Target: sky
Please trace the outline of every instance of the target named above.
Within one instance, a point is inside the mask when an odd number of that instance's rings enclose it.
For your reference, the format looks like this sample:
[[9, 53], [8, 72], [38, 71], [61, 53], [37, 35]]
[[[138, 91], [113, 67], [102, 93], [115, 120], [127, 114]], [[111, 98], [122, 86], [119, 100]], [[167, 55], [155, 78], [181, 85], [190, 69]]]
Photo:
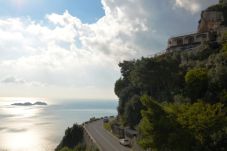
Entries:
[[36, 97], [58, 99], [116, 99], [114, 92], [114, 83], [121, 76], [118, 64], [124, 60], [129, 60], [143, 56], [148, 56], [166, 49], [168, 37], [174, 36], [196, 31], [201, 11], [210, 5], [217, 3], [218, 0], [126, 0], [22, 0], [0, 0], [0, 97]]

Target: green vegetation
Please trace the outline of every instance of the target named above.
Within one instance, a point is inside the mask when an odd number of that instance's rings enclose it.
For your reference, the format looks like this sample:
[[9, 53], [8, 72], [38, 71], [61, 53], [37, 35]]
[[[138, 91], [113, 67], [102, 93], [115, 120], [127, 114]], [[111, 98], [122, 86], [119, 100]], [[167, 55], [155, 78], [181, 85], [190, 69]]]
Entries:
[[80, 144], [75, 147], [76, 148], [71, 149], [67, 147], [62, 148], [60, 151], [97, 151], [99, 150], [95, 147], [89, 147], [89, 148], [85, 146], [87, 145], [85, 145]]
[[227, 72], [227, 51], [226, 43], [221, 44], [210, 44], [205, 48], [200, 50], [175, 52], [169, 53], [152, 58], [142, 58], [138, 60], [126, 61], [119, 64], [121, 68], [122, 77], [116, 81], [115, 88], [115, 94], [119, 97], [118, 116], [122, 125], [129, 126], [139, 130], [138, 142], [142, 147], [146, 149], [150, 148], [156, 151], [188, 151], [192, 150], [197, 151], [222, 151], [227, 150]]
[[74, 123], [73, 127], [69, 128], [65, 130], [65, 135], [60, 143], [55, 150], [58, 151], [86, 151], [86, 146], [81, 144], [84, 144], [83, 132], [84, 130], [82, 126], [75, 124]]
[[151, 148], [158, 151], [174, 150], [175, 151], [219, 151], [223, 151], [227, 149], [227, 119], [223, 110], [224, 105], [220, 103], [212, 104], [208, 104], [201, 101], [192, 104], [188, 103], [176, 104], [171, 103], [169, 104], [160, 104], [153, 100], [147, 96], [143, 96], [141, 100], [147, 109], [142, 112], [143, 118], [139, 126], [141, 134], [139, 144], [145, 148]]
[[205, 93], [207, 90], [208, 81], [207, 70], [204, 68], [195, 68], [190, 70], [186, 73], [185, 78], [186, 85], [188, 96], [191, 96], [193, 101], [194, 100], [195, 100], [202, 97]]
[[104, 123], [103, 126], [106, 130], [111, 131], [111, 125], [108, 121], [107, 123]]
[[84, 139], [84, 128], [80, 125], [74, 124], [73, 127], [69, 128], [67, 128], [65, 132], [65, 136], [63, 138], [60, 143], [55, 150], [56, 151], [98, 151], [97, 147], [93, 145], [87, 145]]
[[74, 124], [72, 128], [70, 128], [66, 129], [65, 134], [65, 135], [60, 143], [55, 150], [58, 151], [63, 149], [66, 150], [65, 147], [70, 148], [70, 149], [74, 148], [78, 145], [82, 143], [83, 143], [83, 127], [79, 125], [75, 124]]

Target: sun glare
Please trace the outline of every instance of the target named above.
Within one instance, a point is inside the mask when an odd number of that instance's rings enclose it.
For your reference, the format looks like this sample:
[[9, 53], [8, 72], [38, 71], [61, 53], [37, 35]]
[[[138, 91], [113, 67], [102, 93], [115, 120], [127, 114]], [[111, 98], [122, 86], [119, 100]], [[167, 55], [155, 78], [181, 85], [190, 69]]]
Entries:
[[5, 138], [1, 140], [4, 142], [0, 142], [11, 148], [7, 148], [7, 149], [12, 150], [17, 150], [21, 151], [26, 150], [32, 150], [36, 151], [37, 148], [38, 150], [37, 142], [40, 142], [40, 135], [38, 131], [26, 131], [28, 132], [17, 133], [13, 133], [3, 134], [4, 137]]
[[[23, 151], [27, 150], [38, 151], [42, 150], [42, 144], [46, 143], [44, 142], [43, 142], [46, 132], [45, 128], [40, 126], [38, 127], [34, 124], [35, 122], [39, 123], [44, 121], [41, 120], [41, 117], [39, 118], [36, 117], [41, 115], [38, 114], [41, 113], [43, 109], [42, 107], [30, 106], [12, 106], [8, 105], [3, 108], [1, 108], [1, 113], [8, 116], [8, 118], [3, 119], [2, 124], [0, 127], [2, 129], [0, 137], [1, 142], [0, 145], [0, 151], [2, 148], [11, 151], [17, 150], [18, 151]], [[8, 123], [4, 122], [4, 120], [8, 120]]]
[[21, 148], [28, 148], [35, 145], [35, 141], [36, 143], [38, 139], [37, 138], [37, 133], [31, 132], [25, 132], [27, 133], [16, 134], [12, 134], [14, 135], [10, 137], [10, 141], [8, 141], [12, 143], [13, 141], [13, 145], [12, 145], [14, 149]]
[[5, 112], [12, 116], [14, 116], [18, 118], [21, 118], [32, 117], [36, 115], [40, 112], [40, 109], [39, 108], [25, 107], [12, 107], [4, 109], [6, 110]]

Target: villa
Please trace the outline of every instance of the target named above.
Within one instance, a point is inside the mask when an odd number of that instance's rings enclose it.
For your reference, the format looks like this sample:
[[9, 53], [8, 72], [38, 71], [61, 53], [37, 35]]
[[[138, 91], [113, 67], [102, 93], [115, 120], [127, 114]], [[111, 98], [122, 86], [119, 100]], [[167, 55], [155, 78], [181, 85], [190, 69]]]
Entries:
[[[190, 50], [202, 45], [205, 43], [210, 42], [218, 42], [222, 41], [225, 32], [227, 32], [227, 28], [225, 24], [222, 24], [225, 20], [223, 12], [219, 11], [206, 10], [202, 12], [201, 16], [201, 20], [199, 21], [198, 30], [197, 32], [189, 34], [173, 37], [171, 37], [168, 41], [168, 46], [166, 50], [166, 52], [180, 51], [183, 50]], [[220, 0], [218, 4], [227, 5], [227, 0]]]

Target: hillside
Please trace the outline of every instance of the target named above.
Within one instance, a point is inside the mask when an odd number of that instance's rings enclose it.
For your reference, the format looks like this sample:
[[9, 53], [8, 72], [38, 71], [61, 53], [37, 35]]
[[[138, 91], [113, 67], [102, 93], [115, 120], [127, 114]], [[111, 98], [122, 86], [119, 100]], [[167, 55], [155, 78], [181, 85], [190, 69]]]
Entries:
[[[141, 136], [141, 145], [146, 148], [149, 148], [158, 145], [156, 142], [149, 142], [149, 141], [162, 138], [166, 138], [170, 139], [168, 135], [175, 135], [180, 139], [181, 135], [187, 135], [175, 130], [177, 129], [169, 125], [178, 125], [188, 131], [195, 141], [193, 141], [195, 147], [200, 147], [207, 151], [211, 148], [206, 149], [203, 148], [204, 145], [214, 146], [212, 148], [218, 148], [222, 141], [226, 141], [227, 135], [227, 122], [226, 124], [227, 106], [227, 42], [220, 45], [209, 45], [207, 48], [196, 51], [188, 51], [168, 53], [154, 58], [143, 58], [139, 60], [125, 61], [119, 64], [121, 68], [122, 77], [115, 83], [115, 92], [119, 99], [118, 113], [121, 124], [129, 126], [133, 128], [139, 128]], [[159, 145], [166, 143], [170, 145], [167, 140], [163, 140]], [[177, 140], [172, 140], [175, 145], [170, 144], [174, 146], [177, 145]], [[165, 117], [170, 116], [174, 122]], [[153, 129], [155, 124], [157, 124], [157, 129]], [[189, 150], [194, 150], [196, 149], [189, 148]], [[178, 151], [182, 151], [181, 147]], [[220, 146], [226, 148], [226, 146]]]
[[[138, 143], [145, 149], [150, 149], [158, 151], [222, 151], [227, 150], [227, 60], [227, 33], [222, 33], [223, 36], [220, 42], [207, 42], [197, 49], [182, 51], [175, 51], [151, 58], [142, 58], [137, 60], [125, 61], [119, 64], [122, 76], [115, 84], [115, 94], [119, 97], [118, 116], [118, 122], [122, 125], [127, 126], [139, 130], [139, 135], [137, 139]], [[224, 16], [224, 21], [221, 26], [226, 26], [226, 4], [220, 4], [210, 7], [205, 11], [214, 11], [223, 12]]]

